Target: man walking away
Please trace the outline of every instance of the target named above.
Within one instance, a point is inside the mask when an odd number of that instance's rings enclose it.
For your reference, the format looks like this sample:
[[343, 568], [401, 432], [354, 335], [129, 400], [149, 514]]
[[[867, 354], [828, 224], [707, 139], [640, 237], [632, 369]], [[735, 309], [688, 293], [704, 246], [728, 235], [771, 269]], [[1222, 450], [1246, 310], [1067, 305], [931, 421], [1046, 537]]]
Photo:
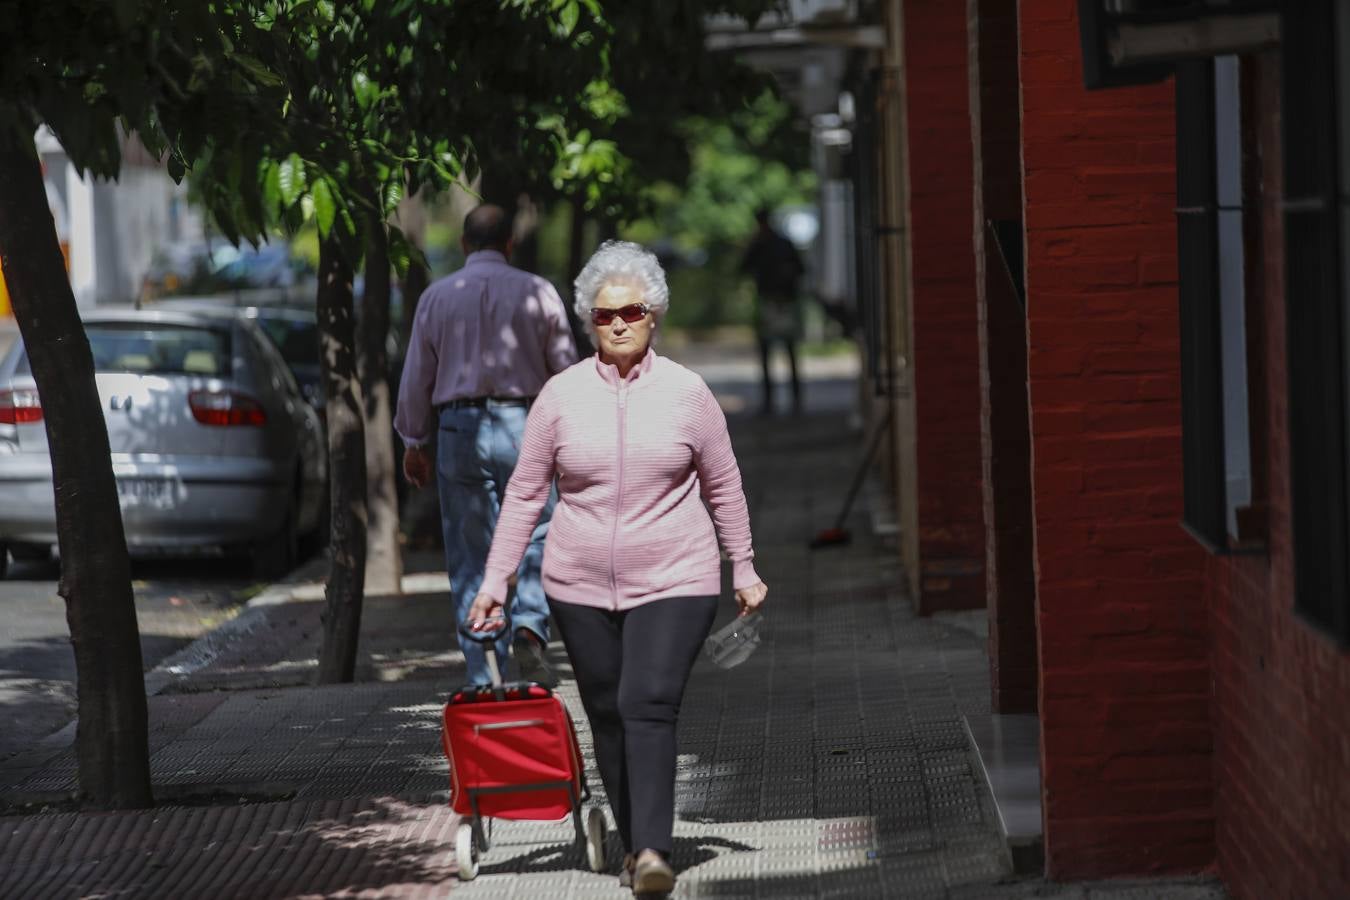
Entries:
[[[506, 486], [515, 467], [529, 406], [547, 380], [578, 360], [563, 302], [548, 280], [510, 266], [512, 221], [502, 207], [482, 204], [465, 217], [462, 245], [467, 257], [463, 268], [430, 285], [419, 300], [399, 391], [395, 428], [405, 442], [404, 471], [410, 483], [419, 487], [430, 481], [433, 461], [427, 447], [432, 429], [437, 427], [435, 463], [447, 565], [455, 604], [456, 626], [463, 622], [482, 582], [485, 564]], [[540, 579], [543, 550], [555, 498], [549, 497], [517, 574], [516, 592], [509, 611], [515, 637], [505, 630], [496, 647], [501, 658], [510, 642], [522, 677], [554, 687], [557, 681], [543, 654], [548, 641], [548, 609]], [[484, 646], [464, 637], [456, 627], [471, 683], [489, 682]]]
[[771, 227], [769, 209], [761, 208], [756, 213], [758, 229], [742, 260], [741, 271], [754, 277], [757, 292], [755, 321], [762, 365], [762, 412], [767, 415], [773, 412], [773, 387], [770, 371], [770, 355], [773, 344], [782, 342], [788, 357], [794, 413], [800, 413], [802, 406], [801, 388], [798, 371], [796, 345], [800, 339], [801, 325], [798, 298], [798, 282], [805, 269], [799, 254], [791, 242]]

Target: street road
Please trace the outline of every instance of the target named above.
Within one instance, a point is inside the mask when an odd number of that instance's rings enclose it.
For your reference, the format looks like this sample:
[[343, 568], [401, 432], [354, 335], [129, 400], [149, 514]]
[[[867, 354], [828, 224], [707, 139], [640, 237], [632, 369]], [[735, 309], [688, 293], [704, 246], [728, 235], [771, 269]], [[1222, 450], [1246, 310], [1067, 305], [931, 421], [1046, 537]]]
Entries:
[[[12, 563], [8, 578], [0, 582], [0, 763], [36, 740], [65, 726], [75, 716], [75, 668], [63, 601], [57, 594], [58, 563]], [[240, 566], [226, 560], [137, 560], [132, 567], [144, 662], [146, 669], [229, 618], [258, 586], [240, 575]]]

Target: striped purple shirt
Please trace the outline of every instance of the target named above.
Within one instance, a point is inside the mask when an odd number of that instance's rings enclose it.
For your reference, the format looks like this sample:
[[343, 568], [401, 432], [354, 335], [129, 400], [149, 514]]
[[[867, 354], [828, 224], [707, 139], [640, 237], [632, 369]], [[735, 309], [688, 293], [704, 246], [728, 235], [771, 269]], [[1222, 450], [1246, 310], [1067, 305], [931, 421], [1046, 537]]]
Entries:
[[451, 400], [481, 397], [535, 397], [551, 376], [579, 360], [563, 303], [554, 287], [543, 278], [511, 266], [499, 251], [485, 250], [470, 253], [463, 268], [430, 285], [419, 300], [399, 389], [395, 428], [407, 446], [422, 446], [430, 437], [434, 408]]
[[725, 419], [709, 388], [698, 375], [650, 350], [623, 380], [615, 366], [602, 363], [598, 356], [573, 366], [550, 381], [530, 411], [516, 469], [509, 482], [480, 590], [498, 600], [505, 600], [509, 576], [516, 571], [556, 476], [558, 497], [545, 547], [541, 578], [547, 595], [555, 600], [610, 609], [627, 609], [665, 597], [717, 595], [721, 587], [718, 537], [730, 560], [735, 590], [757, 584], [748, 508]]

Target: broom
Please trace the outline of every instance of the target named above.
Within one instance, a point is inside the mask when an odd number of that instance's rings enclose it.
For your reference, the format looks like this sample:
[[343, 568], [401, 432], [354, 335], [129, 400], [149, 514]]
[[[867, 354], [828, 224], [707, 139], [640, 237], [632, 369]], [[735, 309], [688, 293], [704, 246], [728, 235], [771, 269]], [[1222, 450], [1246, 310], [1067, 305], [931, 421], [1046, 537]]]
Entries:
[[869, 441], [864, 455], [859, 462], [855, 471], [842, 508], [832, 526], [821, 531], [808, 543], [809, 549], [816, 550], [824, 547], [848, 544], [851, 540], [851, 533], [843, 525], [865, 477], [870, 463], [889, 424], [892, 407], [888, 404]]

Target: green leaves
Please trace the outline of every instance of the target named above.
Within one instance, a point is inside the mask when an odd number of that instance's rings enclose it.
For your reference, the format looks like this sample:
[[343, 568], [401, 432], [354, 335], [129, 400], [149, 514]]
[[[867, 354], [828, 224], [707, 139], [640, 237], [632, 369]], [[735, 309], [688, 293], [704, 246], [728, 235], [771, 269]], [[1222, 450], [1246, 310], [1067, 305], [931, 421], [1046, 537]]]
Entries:
[[352, 76], [351, 83], [353, 95], [359, 108], [364, 112], [368, 112], [380, 100], [381, 92], [379, 85], [372, 81], [365, 72], [357, 72]]
[[808, 141], [792, 130], [793, 111], [777, 97], [767, 94], [757, 97], [739, 113], [727, 119], [694, 117], [684, 121], [678, 130], [677, 142], [688, 154], [691, 170], [681, 182], [650, 189], [651, 210], [658, 232], [673, 236], [684, 246], [700, 246], [710, 250], [740, 243], [753, 229], [755, 208], [809, 202], [815, 191], [814, 176], [804, 160], [790, 152], [798, 145], [808, 147]]
[[395, 226], [389, 225], [388, 232], [389, 255], [392, 266], [400, 277], [406, 276], [413, 262], [424, 268], [430, 268], [425, 255], [406, 235], [402, 230]]
[[[151, 3], [144, 0], [44, 0], [41, 13], [7, 22], [7, 37], [24, 52], [0, 58], [0, 73], [7, 88], [0, 115], [21, 132], [51, 123], [77, 167], [115, 176], [125, 131], [137, 131], [176, 179], [189, 175], [195, 192], [231, 238], [254, 239], [275, 228], [297, 229], [309, 218], [324, 233], [356, 234], [398, 207], [407, 191], [441, 191], [482, 170], [507, 174], [529, 192], [581, 194], [608, 214], [634, 209], [648, 184], [681, 181], [689, 170], [689, 148], [672, 126], [693, 114], [720, 115], [743, 104], [749, 82], [730, 58], [702, 51], [706, 15], [730, 11], [755, 15], [781, 0], [677, 0], [652, 5], [605, 0], [204, 0]], [[773, 129], [749, 140], [761, 149], [777, 139]], [[709, 194], [722, 194], [724, 180], [708, 179]]]
[[257, 84], [267, 87], [278, 87], [285, 83], [282, 78], [257, 59], [246, 54], [234, 53], [231, 57], [234, 63], [251, 76], [252, 80]]
[[326, 238], [331, 231], [336, 215], [337, 207], [333, 192], [326, 178], [321, 178], [313, 184], [310, 194], [313, 202], [314, 214], [322, 237]]
[[563, 35], [571, 35], [575, 29], [579, 20], [581, 10], [578, 0], [564, 0], [558, 10], [559, 22], [563, 30]]
[[281, 186], [280, 165], [271, 161], [264, 161], [261, 166], [264, 203], [268, 216], [274, 220], [280, 220], [283, 208], [283, 192]]
[[297, 154], [292, 153], [277, 165], [277, 182], [282, 204], [287, 207], [295, 205], [305, 191], [306, 187], [306, 181], [304, 163]]
[[391, 212], [396, 209], [403, 198], [404, 194], [404, 187], [401, 179], [392, 179], [385, 185], [383, 201], [383, 211], [387, 213]]
[[210, 57], [203, 53], [196, 53], [191, 60], [191, 72], [186, 88], [188, 94], [205, 94], [214, 77], [215, 67]]

